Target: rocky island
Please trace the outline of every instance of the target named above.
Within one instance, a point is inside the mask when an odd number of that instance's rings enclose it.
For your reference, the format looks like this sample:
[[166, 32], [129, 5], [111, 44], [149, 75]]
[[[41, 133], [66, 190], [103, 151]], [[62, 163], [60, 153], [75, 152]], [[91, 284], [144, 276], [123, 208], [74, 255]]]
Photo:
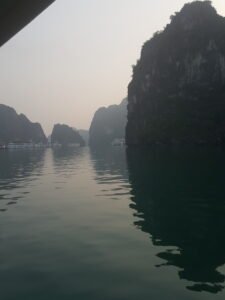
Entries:
[[180, 12], [171, 17], [171, 22], [160, 32], [155, 33], [153, 37], [143, 45], [140, 59], [133, 68], [133, 77], [128, 88], [128, 123], [126, 129], [126, 141], [128, 145], [175, 144], [225, 144], [225, 18], [217, 14], [210, 1], [195, 1], [185, 5]]
[[116, 139], [125, 139], [125, 128], [127, 120], [127, 97], [118, 105], [112, 105], [108, 107], [102, 107], [97, 110], [92, 120], [89, 132], [89, 142], [90, 146], [105, 146], [110, 145]]
[[54, 147], [54, 145], [67, 146], [76, 146], [76, 145], [80, 146], [84, 146], [85, 144], [85, 142], [77, 130], [64, 124], [55, 124], [51, 136], [51, 142]]
[[32, 143], [36, 144], [41, 143], [46, 143], [46, 137], [42, 128], [39, 123], [33, 123], [23, 114], [19, 114], [12, 108], [6, 105], [0, 104], [0, 145], [7, 145], [10, 143]]

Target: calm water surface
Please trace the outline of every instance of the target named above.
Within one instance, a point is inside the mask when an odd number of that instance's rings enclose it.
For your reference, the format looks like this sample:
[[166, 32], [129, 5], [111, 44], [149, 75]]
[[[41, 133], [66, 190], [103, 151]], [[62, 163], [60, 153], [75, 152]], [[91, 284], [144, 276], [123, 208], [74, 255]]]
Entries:
[[88, 300], [130, 300], [207, 299], [225, 299], [225, 151], [214, 149], [165, 150], [167, 149], [129, 150], [116, 148], [98, 151], [86, 148], [57, 150], [0, 152], [0, 291], [2, 300], [65, 300], [69, 299]]

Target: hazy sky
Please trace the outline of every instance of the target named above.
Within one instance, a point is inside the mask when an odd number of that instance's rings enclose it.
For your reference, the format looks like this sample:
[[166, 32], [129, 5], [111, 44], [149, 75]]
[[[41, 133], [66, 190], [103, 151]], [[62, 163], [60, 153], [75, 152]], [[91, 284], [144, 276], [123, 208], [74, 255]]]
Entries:
[[[88, 129], [94, 113], [100, 106], [107, 106], [121, 101], [127, 95], [127, 87], [132, 75], [132, 66], [140, 56], [141, 47], [146, 40], [150, 38], [155, 31], [160, 30], [169, 22], [169, 18], [175, 11], [179, 11], [186, 1], [182, 0], [55, 0], [57, 1], [0, 49], [0, 80], [1, 84], [0, 103], [14, 107], [18, 113], [24, 113], [33, 121], [39, 121], [48, 135], [51, 131], [54, 123], [64, 123], [77, 128]], [[220, 14], [225, 16], [225, 0], [213, 0], [212, 3]]]

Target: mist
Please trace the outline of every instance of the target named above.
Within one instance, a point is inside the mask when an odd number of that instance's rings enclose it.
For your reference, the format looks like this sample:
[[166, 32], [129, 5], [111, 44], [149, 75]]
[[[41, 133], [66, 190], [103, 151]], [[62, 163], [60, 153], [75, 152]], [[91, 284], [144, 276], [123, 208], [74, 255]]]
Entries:
[[[160, 30], [169, 22], [169, 18], [175, 11], [179, 11], [186, 1], [178, 0], [167, 1], [163, 0], [156, 1], [142, 0], [75, 0], [58, 0], [37, 18], [2, 47], [0, 55], [0, 72], [1, 88], [0, 103], [14, 107], [18, 113], [24, 113], [30, 120], [41, 123], [46, 133], [49, 135], [55, 123], [64, 123], [79, 129], [88, 129], [95, 111], [101, 106], [120, 103], [127, 93], [127, 87], [132, 75], [132, 67], [136, 62], [140, 55], [141, 48], [144, 42], [150, 38], [155, 31]], [[211, 2], [221, 15], [225, 15], [225, 6], [223, 0], [215, 0]]]

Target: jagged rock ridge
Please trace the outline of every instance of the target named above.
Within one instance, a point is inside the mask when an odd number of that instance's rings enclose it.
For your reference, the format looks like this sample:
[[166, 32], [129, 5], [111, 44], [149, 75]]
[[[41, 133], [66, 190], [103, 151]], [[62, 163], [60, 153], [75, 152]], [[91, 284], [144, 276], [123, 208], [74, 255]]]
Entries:
[[33, 123], [23, 114], [18, 115], [14, 109], [6, 105], [0, 104], [0, 144], [6, 144], [12, 142], [25, 142], [44, 143], [46, 142], [46, 138], [42, 128], [39, 123]]
[[89, 132], [89, 144], [92, 146], [105, 146], [111, 144], [114, 139], [120, 139], [125, 138], [125, 128], [127, 120], [127, 97], [118, 105], [112, 105], [108, 107], [102, 107], [97, 110], [92, 120]]
[[188, 143], [207, 144], [222, 144], [225, 140], [225, 18], [219, 16], [209, 1], [195, 1], [184, 6], [180, 12], [171, 17], [171, 23], [161, 32], [156, 33], [151, 40], [147, 41], [143, 46], [140, 59], [133, 70], [133, 78], [128, 87], [128, 122], [126, 130], [126, 138], [127, 144], [145, 145], [152, 144]]

